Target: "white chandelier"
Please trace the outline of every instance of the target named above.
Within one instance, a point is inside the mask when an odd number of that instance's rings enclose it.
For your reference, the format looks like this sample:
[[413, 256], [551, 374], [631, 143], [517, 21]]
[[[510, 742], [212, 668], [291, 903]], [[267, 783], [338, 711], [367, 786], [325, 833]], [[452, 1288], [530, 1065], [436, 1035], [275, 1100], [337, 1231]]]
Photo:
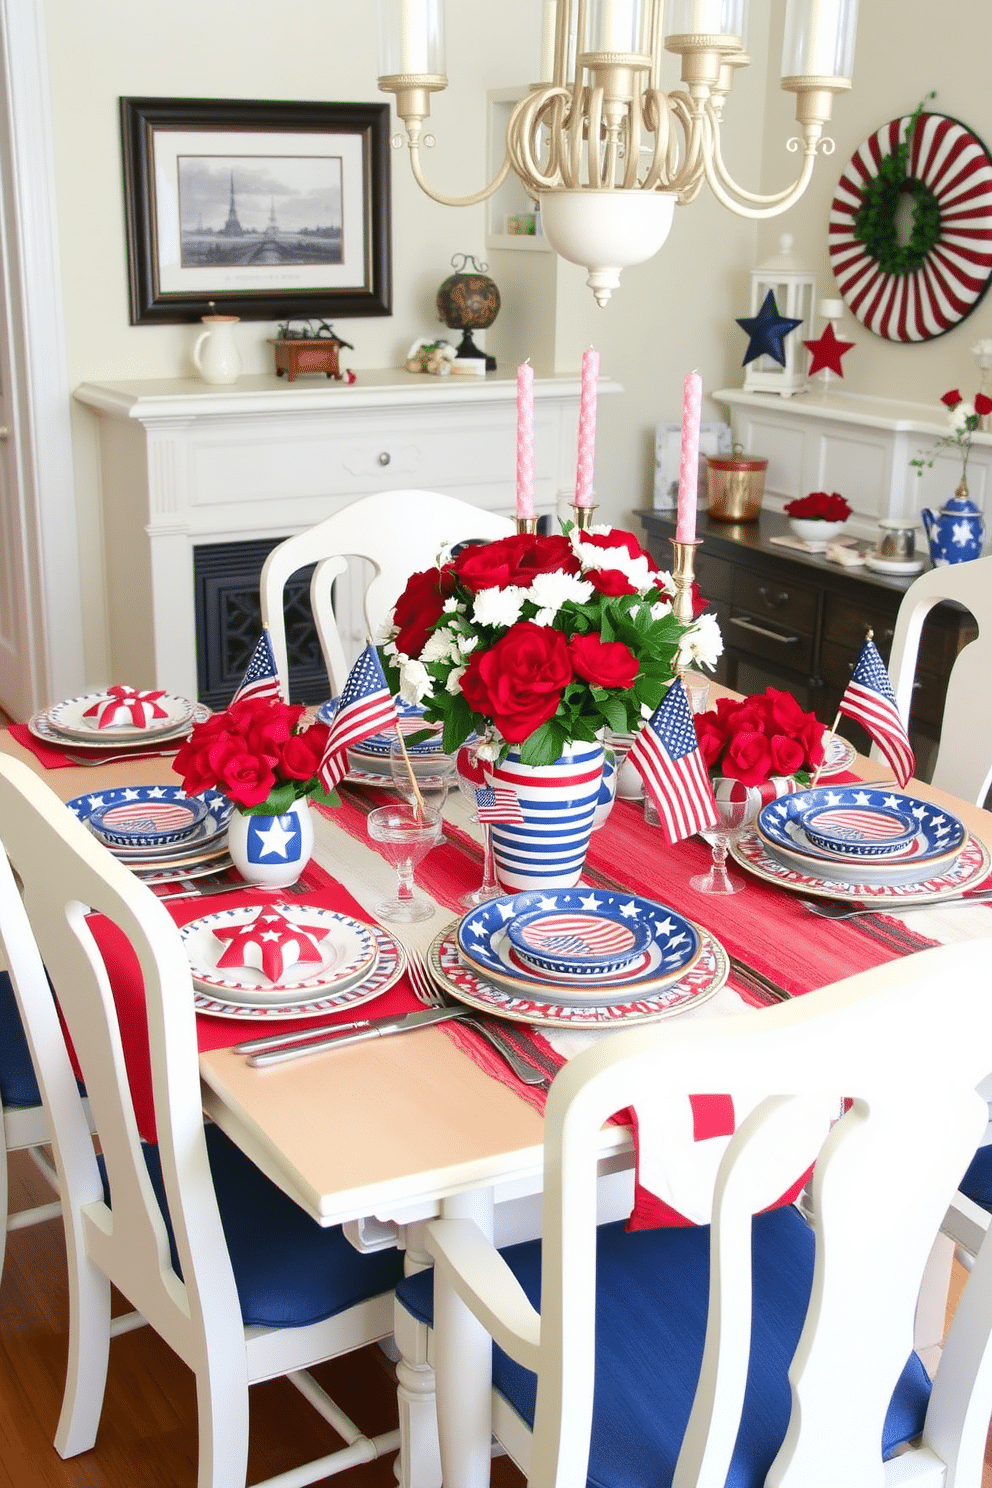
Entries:
[[[557, 254], [588, 269], [588, 283], [601, 306], [608, 301], [623, 267], [646, 261], [660, 249], [670, 230], [675, 206], [693, 201], [705, 182], [728, 210], [747, 218], [778, 216], [799, 200], [811, 179], [817, 152], [832, 153], [834, 143], [822, 134], [831, 114], [833, 94], [851, 87], [858, 0], [787, 0], [780, 87], [796, 94], [796, 116], [803, 138], [788, 140], [788, 150], [803, 153], [800, 171], [792, 186], [768, 196], [752, 194], [734, 182], [725, 166], [721, 144], [724, 104], [736, 69], [750, 64], [746, 49], [748, 0], [574, 0], [543, 0], [541, 79], [514, 108], [507, 127], [506, 158], [492, 182], [474, 195], [456, 198], [436, 192], [423, 177], [420, 149], [435, 142], [422, 128], [430, 113], [430, 94], [446, 88], [443, 37], [443, 0], [379, 0], [381, 56], [380, 90], [393, 94], [406, 130], [409, 157], [415, 180], [428, 196], [445, 205], [474, 205], [492, 194], [513, 170], [540, 207], [544, 232]], [[666, 94], [659, 85], [664, 51], [681, 55], [681, 89]]]

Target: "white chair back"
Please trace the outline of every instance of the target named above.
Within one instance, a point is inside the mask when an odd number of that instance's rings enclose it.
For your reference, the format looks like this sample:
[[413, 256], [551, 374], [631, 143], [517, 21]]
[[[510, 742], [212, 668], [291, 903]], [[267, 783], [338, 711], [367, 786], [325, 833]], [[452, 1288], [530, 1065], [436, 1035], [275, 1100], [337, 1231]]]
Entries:
[[515, 529], [510, 519], [441, 493], [411, 489], [379, 492], [354, 501], [315, 526], [286, 540], [269, 554], [262, 571], [260, 589], [262, 622], [269, 630], [278, 672], [288, 691], [288, 663], [282, 593], [289, 578], [301, 568], [316, 563], [310, 590], [313, 615], [333, 695], [339, 694], [350, 668], [335, 616], [332, 593], [333, 581], [348, 570], [347, 557], [365, 558], [375, 571], [365, 593], [365, 616], [368, 633], [375, 637], [410, 575], [434, 565], [441, 547], [475, 539], [489, 540], [510, 535]]
[[[739, 1109], [754, 1108], [732, 1140], [715, 1180], [711, 1237], [709, 1311], [702, 1367], [673, 1488], [723, 1488], [737, 1438], [751, 1349], [752, 1218], [817, 1159], [811, 1194], [817, 1252], [811, 1300], [790, 1372], [793, 1408], [787, 1435], [765, 1482], [775, 1488], [836, 1488], [836, 1484], [910, 1480], [905, 1458], [884, 1478], [879, 1446], [889, 1401], [912, 1348], [914, 1310], [927, 1259], [951, 1196], [986, 1124], [987, 1110], [974, 1088], [986, 1071], [992, 1029], [991, 940], [923, 952], [748, 1017], [694, 1020], [617, 1034], [572, 1059], [553, 1084], [546, 1115], [540, 1320], [495, 1252], [484, 1259], [470, 1220], [440, 1220], [429, 1227], [428, 1247], [436, 1257], [435, 1317], [452, 1287], [507, 1352], [539, 1376], [528, 1482], [546, 1488], [585, 1484], [593, 1405], [595, 1333], [609, 1328], [609, 1306], [595, 1313], [597, 1159], [603, 1125], [618, 1109], [636, 1107], [641, 1141], [665, 1138], [651, 1129], [658, 1096], [730, 1093]], [[992, 1251], [981, 1256], [941, 1361], [916, 1471], [944, 1483], [942, 1464], [957, 1461], [946, 1482], [979, 1482], [992, 1398]], [[441, 1340], [437, 1337], [439, 1413], [444, 1420]], [[879, 1172], [900, 1202], [891, 1205], [878, 1195]], [[823, 1114], [840, 1115], [823, 1141]]]
[[890, 654], [889, 671], [901, 717], [907, 722], [912, 701], [923, 624], [930, 610], [942, 601], [951, 600], [963, 605], [974, 617], [980, 630], [977, 638], [964, 647], [955, 660], [948, 679], [938, 752], [931, 783], [964, 799], [983, 804], [992, 781], [992, 556], [981, 559], [939, 567], [921, 575], [908, 589], [900, 605]]

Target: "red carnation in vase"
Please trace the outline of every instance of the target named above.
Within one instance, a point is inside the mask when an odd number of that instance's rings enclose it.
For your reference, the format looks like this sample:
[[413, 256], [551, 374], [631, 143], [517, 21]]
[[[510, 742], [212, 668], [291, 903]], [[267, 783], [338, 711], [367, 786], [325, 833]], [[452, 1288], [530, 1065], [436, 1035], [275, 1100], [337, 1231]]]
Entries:
[[952, 409], [962, 401], [962, 395], [958, 389], [947, 391], [940, 399], [941, 403]]

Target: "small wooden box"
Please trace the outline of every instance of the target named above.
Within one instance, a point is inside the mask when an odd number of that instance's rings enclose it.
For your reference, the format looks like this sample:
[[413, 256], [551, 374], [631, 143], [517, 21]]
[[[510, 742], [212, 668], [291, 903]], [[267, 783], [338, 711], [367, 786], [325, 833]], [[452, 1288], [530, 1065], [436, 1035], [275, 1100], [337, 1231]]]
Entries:
[[292, 384], [300, 374], [323, 374], [328, 378], [341, 379], [343, 375], [338, 365], [339, 349], [343, 343], [334, 338], [321, 337], [312, 339], [302, 338], [279, 339], [273, 340], [277, 376], [286, 376]]

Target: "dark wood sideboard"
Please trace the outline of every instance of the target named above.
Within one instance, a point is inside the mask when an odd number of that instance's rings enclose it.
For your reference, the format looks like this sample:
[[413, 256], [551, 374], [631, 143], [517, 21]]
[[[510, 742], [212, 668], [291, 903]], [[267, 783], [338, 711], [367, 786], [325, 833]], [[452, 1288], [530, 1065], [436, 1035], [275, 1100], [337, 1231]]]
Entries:
[[[788, 533], [788, 521], [778, 513], [763, 510], [757, 522], [725, 523], [700, 512], [697, 529], [696, 577], [719, 620], [725, 648], [717, 673], [718, 680], [746, 694], [761, 691], [769, 685], [786, 689], [825, 723], [831, 723], [869, 627], [880, 652], [887, 661], [899, 603], [915, 577], [889, 577], [864, 568], [844, 568], [821, 557], [770, 543], [770, 538]], [[909, 729], [921, 778], [929, 778], [939, 734], [948, 674], [959, 649], [977, 634], [973, 618], [961, 607], [945, 604], [933, 609], [924, 626]], [[661, 567], [670, 568], [675, 513], [640, 511], [637, 515], [647, 533], [647, 547]], [[839, 730], [866, 753], [871, 744], [861, 727], [844, 718]]]

